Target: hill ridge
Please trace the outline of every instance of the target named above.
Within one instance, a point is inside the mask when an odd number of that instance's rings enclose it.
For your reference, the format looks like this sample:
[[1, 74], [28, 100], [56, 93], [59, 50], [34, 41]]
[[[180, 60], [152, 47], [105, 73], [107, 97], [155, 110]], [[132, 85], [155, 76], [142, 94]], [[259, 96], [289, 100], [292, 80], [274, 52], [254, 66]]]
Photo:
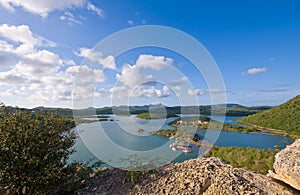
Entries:
[[247, 125], [256, 125], [256, 126], [268, 128], [273, 129], [284, 130], [288, 132], [290, 137], [300, 137], [300, 95], [299, 95], [278, 106], [268, 110], [262, 111], [262, 112], [247, 116], [243, 118], [237, 120], [237, 121]]

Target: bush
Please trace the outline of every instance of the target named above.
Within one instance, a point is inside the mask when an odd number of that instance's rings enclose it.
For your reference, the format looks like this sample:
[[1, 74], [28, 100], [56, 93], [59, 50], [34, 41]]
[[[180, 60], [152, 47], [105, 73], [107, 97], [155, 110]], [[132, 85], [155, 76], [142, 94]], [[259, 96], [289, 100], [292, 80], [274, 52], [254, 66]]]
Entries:
[[207, 151], [204, 155], [206, 157], [210, 157], [212, 156], [220, 158], [223, 161], [230, 164], [235, 167], [245, 168], [245, 169], [263, 174], [267, 174], [268, 170], [272, 170], [274, 161], [275, 154], [279, 152], [278, 148], [274, 150], [270, 149], [260, 149], [250, 148], [228, 147], [220, 147], [214, 146], [211, 150]]
[[70, 181], [70, 175], [76, 171], [76, 166], [71, 166], [67, 165], [67, 159], [73, 151], [70, 149], [75, 142], [75, 135], [71, 133], [72, 123], [63, 116], [56, 113], [38, 112], [33, 112], [16, 108], [11, 108], [1, 105], [0, 116], [0, 192], [12, 194], [49, 194], [58, 193], [61, 186]]

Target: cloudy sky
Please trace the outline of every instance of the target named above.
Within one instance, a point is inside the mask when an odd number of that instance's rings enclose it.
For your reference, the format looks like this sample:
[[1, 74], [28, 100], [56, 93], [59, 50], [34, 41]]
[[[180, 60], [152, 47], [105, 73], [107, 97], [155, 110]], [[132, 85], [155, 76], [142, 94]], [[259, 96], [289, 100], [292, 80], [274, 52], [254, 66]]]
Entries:
[[[152, 103], [161, 103], [172, 106], [194, 104], [195, 97], [200, 104], [210, 104], [211, 95], [226, 93], [228, 103], [237, 103], [245, 105], [277, 105], [295, 96], [300, 94], [300, 4], [298, 0], [284, 1], [271, 0], [267, 1], [180, 1], [126, 0], [39, 0], [0, 0], [0, 101], [8, 105], [15, 105], [23, 107], [47, 106], [58, 107], [71, 107], [80, 99], [92, 99], [94, 106], [100, 107], [121, 104], [140, 105]], [[190, 60], [180, 54], [163, 48], [145, 47], [132, 49], [117, 56], [97, 50], [95, 46], [105, 37], [124, 29], [142, 25], [159, 25], [171, 27], [187, 33], [202, 43], [214, 59], [223, 78], [225, 89], [211, 88], [204, 77]]]

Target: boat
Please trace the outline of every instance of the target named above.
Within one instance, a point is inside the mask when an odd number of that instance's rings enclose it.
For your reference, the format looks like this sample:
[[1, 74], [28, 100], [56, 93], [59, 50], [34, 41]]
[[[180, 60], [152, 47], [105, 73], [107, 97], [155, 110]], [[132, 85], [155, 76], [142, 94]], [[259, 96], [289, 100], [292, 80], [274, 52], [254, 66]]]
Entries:
[[182, 151], [186, 153], [190, 153], [191, 151], [190, 147], [187, 147], [182, 150]]
[[183, 151], [183, 152], [187, 153], [191, 152], [191, 146], [187, 145], [187, 143], [185, 142], [178, 142], [180, 143], [175, 142], [169, 145], [169, 147], [174, 151], [178, 150], [178, 149]]

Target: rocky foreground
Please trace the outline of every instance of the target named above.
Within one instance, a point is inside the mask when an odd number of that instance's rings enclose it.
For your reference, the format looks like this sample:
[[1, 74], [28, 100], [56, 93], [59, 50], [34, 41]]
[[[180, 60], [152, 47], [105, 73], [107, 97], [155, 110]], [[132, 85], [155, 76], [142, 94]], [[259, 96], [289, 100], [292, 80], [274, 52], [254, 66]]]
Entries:
[[274, 165], [273, 165], [275, 172], [271, 171], [270, 170], [268, 175], [274, 178], [282, 181], [286, 183], [299, 190], [300, 190], [300, 139], [298, 139], [292, 144], [288, 146], [283, 150], [280, 152], [276, 154], [275, 159]]
[[290, 187], [267, 176], [250, 172], [242, 169], [232, 167], [231, 165], [225, 164], [217, 158], [197, 158], [180, 163], [170, 164], [160, 168], [154, 173], [148, 175], [133, 187], [129, 182], [125, 182], [125, 174], [122, 170], [107, 168], [97, 173], [92, 180], [93, 184], [85, 189], [81, 194], [215, 194], [221, 194], [219, 195], [229, 194], [297, 194], [298, 192]]

